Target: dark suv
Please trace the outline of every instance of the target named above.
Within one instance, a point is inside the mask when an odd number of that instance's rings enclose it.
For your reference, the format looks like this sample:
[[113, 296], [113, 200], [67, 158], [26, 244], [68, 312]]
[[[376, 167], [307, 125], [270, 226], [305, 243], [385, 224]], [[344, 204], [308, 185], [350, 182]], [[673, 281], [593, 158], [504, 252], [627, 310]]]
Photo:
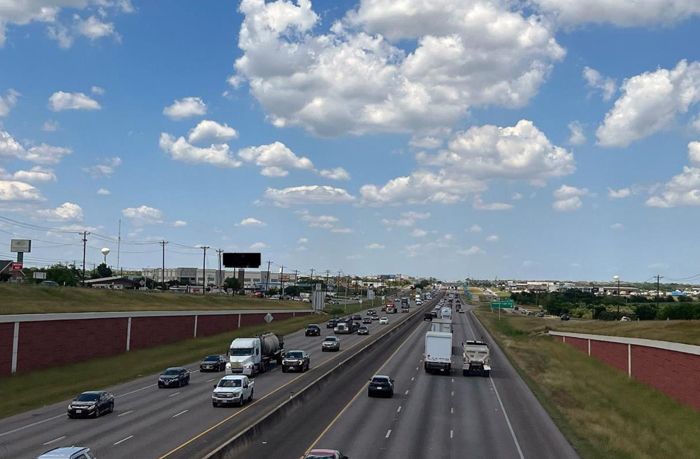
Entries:
[[306, 351], [302, 350], [291, 350], [286, 352], [282, 361], [282, 372], [285, 373], [291, 370], [297, 370], [303, 372], [308, 370], [310, 365], [310, 356]]
[[321, 334], [321, 330], [319, 326], [315, 324], [309, 324], [306, 329], [305, 334], [305, 336], [320, 336]]
[[200, 372], [211, 371], [225, 371], [227, 361], [220, 355], [208, 355], [200, 364]]
[[336, 327], [338, 323], [338, 319], [332, 318], [334, 319], [330, 319], [327, 323], [326, 328], [330, 328], [331, 329]]

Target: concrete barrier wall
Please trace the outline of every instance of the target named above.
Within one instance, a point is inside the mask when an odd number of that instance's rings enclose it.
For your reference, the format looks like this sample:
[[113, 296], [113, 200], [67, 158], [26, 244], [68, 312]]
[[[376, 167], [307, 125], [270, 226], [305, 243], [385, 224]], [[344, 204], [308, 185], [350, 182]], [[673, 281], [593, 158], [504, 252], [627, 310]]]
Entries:
[[179, 311], [42, 314], [0, 316], [0, 377], [70, 363], [75, 363], [95, 358], [116, 355], [133, 350], [143, 349], [193, 338], [232, 331], [245, 326], [263, 324], [268, 312], [278, 321], [301, 315], [311, 315], [313, 311], [307, 309], [291, 311]]
[[583, 334], [550, 331], [549, 334], [558, 340], [564, 342], [613, 367], [625, 372], [630, 376], [670, 396], [681, 403], [688, 405], [700, 410], [700, 346], [662, 341], [599, 335]]

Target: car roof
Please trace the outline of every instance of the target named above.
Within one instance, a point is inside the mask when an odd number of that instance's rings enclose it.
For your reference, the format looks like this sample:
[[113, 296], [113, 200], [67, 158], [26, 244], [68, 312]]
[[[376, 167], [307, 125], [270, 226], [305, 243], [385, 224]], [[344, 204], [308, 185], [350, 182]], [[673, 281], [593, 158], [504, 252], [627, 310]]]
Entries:
[[314, 449], [310, 451], [309, 454], [334, 454], [338, 452], [337, 450], [323, 449]]
[[372, 379], [379, 378], [389, 379], [390, 381], [391, 377], [390, 376], [377, 374], [372, 377]]
[[327, 336], [326, 335], [325, 340], [337, 340], [338, 338], [334, 336]]
[[226, 380], [237, 379], [245, 376], [243, 375], [229, 375], [222, 377], [221, 380]]
[[318, 324], [314, 324], [316, 323], [312, 324], [308, 324], [307, 327], [313, 327], [311, 326], [318, 327]]
[[180, 367], [170, 367], [165, 370], [165, 371], [172, 370], [183, 370], [186, 368]]
[[306, 351], [299, 349], [294, 349], [286, 351], [287, 353], [296, 352], [306, 352]]
[[63, 458], [72, 456], [72, 455], [86, 450], [89, 448], [78, 446], [72, 446], [68, 447], [61, 447], [55, 448], [46, 452], [42, 454], [39, 458]]
[[91, 391], [85, 391], [81, 393], [83, 394], [100, 394], [105, 392], [107, 391], [101, 390], [95, 390]]

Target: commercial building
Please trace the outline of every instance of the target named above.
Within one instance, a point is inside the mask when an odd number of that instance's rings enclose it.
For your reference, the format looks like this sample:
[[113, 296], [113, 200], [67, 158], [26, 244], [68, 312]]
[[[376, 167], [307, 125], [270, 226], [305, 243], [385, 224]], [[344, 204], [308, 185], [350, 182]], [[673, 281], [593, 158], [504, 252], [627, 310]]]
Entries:
[[114, 289], [133, 289], [135, 286], [133, 281], [125, 277], [115, 276], [111, 277], [86, 280], [85, 283], [88, 286], [93, 288]]
[[229, 278], [238, 278], [241, 282], [241, 274], [243, 274], [243, 285], [246, 290], [254, 290], [267, 287], [280, 287], [283, 281], [285, 285], [295, 285], [297, 281], [294, 273], [288, 273], [270, 272], [268, 281], [268, 272], [259, 270], [225, 269], [207, 269], [204, 271], [200, 268], [180, 267], [178, 268], [166, 268], [164, 272], [161, 268], [146, 268], [142, 270], [142, 275], [147, 278], [153, 280], [158, 283], [165, 281], [166, 283], [174, 281], [181, 285], [202, 285], [204, 279], [207, 286], [214, 286], [222, 283]]

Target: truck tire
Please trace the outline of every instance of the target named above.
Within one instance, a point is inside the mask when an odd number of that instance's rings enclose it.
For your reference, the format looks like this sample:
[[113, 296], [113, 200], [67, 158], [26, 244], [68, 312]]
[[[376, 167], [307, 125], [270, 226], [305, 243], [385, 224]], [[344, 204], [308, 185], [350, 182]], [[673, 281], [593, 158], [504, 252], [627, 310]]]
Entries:
[[469, 376], [469, 370], [463, 369], [463, 376]]
[[485, 370], [484, 372], [484, 376], [486, 377], [490, 377], [490, 370]]
[[212, 406], [216, 408], [217, 406], [218, 408], [218, 403], [216, 402], [212, 402]]
[[249, 398], [249, 402], [252, 402], [254, 397], [254, 390], [255, 389], [251, 390], [251, 393]]
[[282, 371], [283, 373], [287, 373], [287, 368], [284, 366], [282, 366]]

